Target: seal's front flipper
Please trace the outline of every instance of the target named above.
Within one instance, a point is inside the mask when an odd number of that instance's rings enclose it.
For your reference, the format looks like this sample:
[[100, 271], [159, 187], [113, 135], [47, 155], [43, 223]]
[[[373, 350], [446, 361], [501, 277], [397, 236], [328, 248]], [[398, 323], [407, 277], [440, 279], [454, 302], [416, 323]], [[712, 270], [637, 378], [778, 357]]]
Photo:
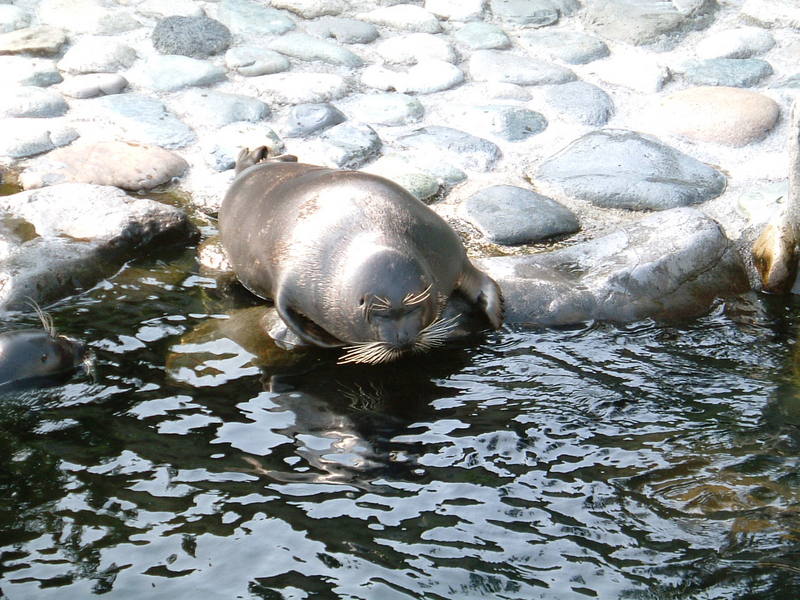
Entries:
[[499, 286], [493, 279], [470, 264], [465, 271], [457, 289], [463, 295], [482, 309], [494, 329], [498, 329], [502, 326], [504, 315], [504, 300]]
[[276, 301], [275, 305], [279, 315], [290, 331], [294, 333], [303, 343], [326, 348], [335, 348], [342, 347], [344, 344], [321, 327], [305, 316], [295, 310], [283, 299], [279, 297]]

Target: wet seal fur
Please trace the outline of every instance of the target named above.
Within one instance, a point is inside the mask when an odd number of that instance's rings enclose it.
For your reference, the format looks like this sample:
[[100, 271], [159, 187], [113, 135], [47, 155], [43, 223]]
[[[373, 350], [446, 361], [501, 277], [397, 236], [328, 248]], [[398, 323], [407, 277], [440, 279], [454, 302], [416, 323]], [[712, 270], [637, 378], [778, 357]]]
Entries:
[[43, 312], [35, 303], [31, 303], [43, 325], [42, 329], [31, 328], [7, 331], [0, 334], [0, 389], [11, 387], [41, 384], [45, 385], [58, 382], [72, 375], [82, 367], [87, 369], [90, 358], [85, 344], [79, 340], [58, 334], [49, 315]]
[[356, 171], [331, 169], [297, 162], [294, 156], [267, 157], [267, 148], [261, 147], [251, 151], [243, 149], [236, 163], [237, 176], [223, 200], [218, 217], [221, 243], [239, 281], [256, 296], [273, 300], [280, 318], [302, 343], [324, 347], [344, 347], [347, 351], [339, 362], [372, 363], [389, 362], [408, 352], [422, 352], [444, 343], [459, 318], [441, 316], [454, 293], [480, 309], [493, 329], [502, 326], [504, 301], [497, 283], [472, 265], [457, 234], [441, 217], [394, 182], [378, 176]]

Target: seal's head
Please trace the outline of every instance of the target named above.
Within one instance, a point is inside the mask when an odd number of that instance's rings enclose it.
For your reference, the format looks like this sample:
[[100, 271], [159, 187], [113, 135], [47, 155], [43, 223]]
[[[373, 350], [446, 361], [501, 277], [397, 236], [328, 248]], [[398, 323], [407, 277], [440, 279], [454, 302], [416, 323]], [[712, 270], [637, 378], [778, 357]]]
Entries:
[[348, 331], [346, 351], [339, 362], [344, 363], [367, 363], [374, 364], [391, 361], [407, 353], [423, 352], [443, 343], [447, 333], [454, 325], [454, 320], [444, 321], [440, 317], [448, 297], [436, 290], [434, 281], [423, 264], [395, 249], [379, 247], [349, 266], [348, 273], [349, 285], [341, 287], [346, 292], [342, 299], [344, 331]]

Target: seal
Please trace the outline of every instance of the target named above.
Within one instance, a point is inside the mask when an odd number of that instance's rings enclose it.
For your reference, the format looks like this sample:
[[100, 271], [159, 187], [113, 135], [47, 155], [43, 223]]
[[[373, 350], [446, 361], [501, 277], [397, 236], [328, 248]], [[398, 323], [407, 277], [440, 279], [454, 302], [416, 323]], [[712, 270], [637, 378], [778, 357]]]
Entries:
[[86, 345], [80, 341], [57, 333], [50, 317], [34, 305], [43, 325], [43, 329], [20, 329], [0, 333], [0, 389], [15, 385], [22, 385], [40, 382], [45, 383], [58, 380], [71, 375], [89, 362]]
[[393, 181], [371, 174], [300, 163], [292, 156], [267, 157], [267, 150], [263, 146], [253, 151], [243, 149], [236, 164], [237, 175], [222, 202], [218, 219], [221, 243], [240, 283], [257, 296], [274, 301], [279, 317], [303, 344], [347, 349], [339, 363], [385, 363], [410, 352], [421, 352], [442, 345], [456, 325], [458, 316], [447, 318], [442, 316], [449, 299], [456, 293], [482, 312], [493, 329], [502, 326], [503, 302], [498, 284], [471, 264], [459, 236], [440, 216]]

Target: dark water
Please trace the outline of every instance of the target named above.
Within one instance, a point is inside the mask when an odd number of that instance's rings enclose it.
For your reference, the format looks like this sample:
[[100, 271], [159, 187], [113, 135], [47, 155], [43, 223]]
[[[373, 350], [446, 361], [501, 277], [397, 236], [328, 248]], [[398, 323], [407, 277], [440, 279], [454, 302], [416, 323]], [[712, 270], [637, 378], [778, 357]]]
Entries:
[[[329, 353], [292, 359], [259, 341], [250, 310], [226, 319], [213, 281], [197, 275], [191, 251], [168, 262], [135, 262], [96, 289], [51, 308], [60, 331], [87, 339], [97, 356], [96, 378], [80, 377], [61, 387], [5, 395], [0, 402], [0, 597], [16, 600], [58, 598], [182, 599], [637, 598], [794, 598], [800, 595], [800, 359], [796, 349], [800, 302], [753, 296], [722, 305], [704, 319], [668, 327], [646, 322], [624, 327], [601, 324], [562, 330], [505, 330], [484, 339], [385, 368], [339, 367]], [[22, 315], [6, 327], [35, 325], [35, 317]]]

